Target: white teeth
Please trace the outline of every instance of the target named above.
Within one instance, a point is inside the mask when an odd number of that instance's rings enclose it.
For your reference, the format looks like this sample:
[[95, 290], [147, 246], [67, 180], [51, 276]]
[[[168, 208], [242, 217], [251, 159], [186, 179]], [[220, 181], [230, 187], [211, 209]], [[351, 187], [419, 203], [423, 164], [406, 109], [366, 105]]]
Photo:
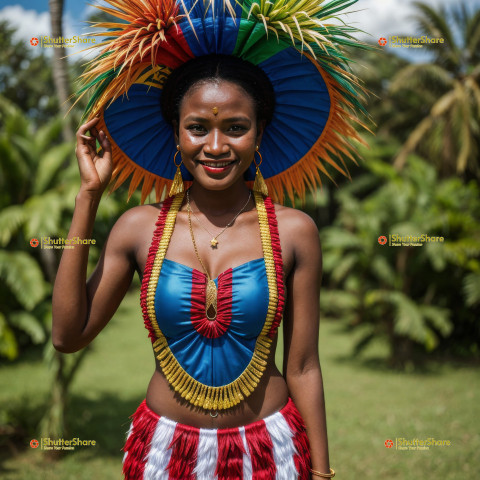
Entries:
[[203, 164], [210, 167], [219, 168], [224, 167], [231, 164], [233, 162], [200, 162]]

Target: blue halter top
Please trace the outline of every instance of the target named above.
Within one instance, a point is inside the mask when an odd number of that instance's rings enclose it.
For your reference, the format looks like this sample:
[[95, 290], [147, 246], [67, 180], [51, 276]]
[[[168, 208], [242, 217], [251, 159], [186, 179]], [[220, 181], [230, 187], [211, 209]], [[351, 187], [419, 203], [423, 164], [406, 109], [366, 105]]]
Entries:
[[258, 384], [265, 368], [271, 344], [281, 320], [284, 302], [283, 267], [274, 207], [271, 199], [255, 193], [264, 257], [252, 260], [222, 272], [215, 280], [217, 288], [217, 314], [214, 320], [207, 319], [205, 308], [205, 295], [207, 276], [199, 270], [165, 258], [178, 210], [184, 197], [182, 193], [165, 201], [158, 218], [142, 282], [141, 304], [147, 329], [162, 370], [172, 387], [193, 404], [208, 409], [225, 409], [237, 404], [252, 392]]

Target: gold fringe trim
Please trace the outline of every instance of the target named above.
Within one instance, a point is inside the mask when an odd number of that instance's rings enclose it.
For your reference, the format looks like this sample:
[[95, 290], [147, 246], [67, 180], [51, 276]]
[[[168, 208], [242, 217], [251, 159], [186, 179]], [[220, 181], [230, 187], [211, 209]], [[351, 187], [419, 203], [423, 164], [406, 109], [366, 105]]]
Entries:
[[269, 301], [266, 319], [261, 333], [257, 339], [252, 357], [246, 368], [239, 377], [229, 384], [217, 387], [208, 386], [196, 380], [185, 371], [171, 351], [166, 340], [157, 323], [155, 313], [154, 299], [161, 268], [173, 230], [177, 213], [182, 203], [184, 194], [181, 193], [175, 196], [167, 216], [163, 232], [155, 258], [147, 290], [146, 304], [149, 317], [157, 338], [153, 345], [156, 356], [163, 373], [172, 387], [186, 400], [195, 406], [210, 410], [221, 410], [230, 408], [238, 404], [252, 393], [259, 383], [266, 368], [272, 341], [267, 335], [274, 320], [278, 303], [276, 273], [268, 219], [263, 196], [257, 192], [253, 192], [257, 209], [269, 291]]
[[159, 243], [151, 273], [149, 283], [147, 289], [147, 295], [146, 299], [147, 311], [157, 338], [162, 338], [163, 335], [156, 321], [154, 299], [155, 301], [155, 293], [161, 269], [174, 227], [177, 214], [183, 201], [184, 192], [175, 195], [165, 221], [161, 239]]

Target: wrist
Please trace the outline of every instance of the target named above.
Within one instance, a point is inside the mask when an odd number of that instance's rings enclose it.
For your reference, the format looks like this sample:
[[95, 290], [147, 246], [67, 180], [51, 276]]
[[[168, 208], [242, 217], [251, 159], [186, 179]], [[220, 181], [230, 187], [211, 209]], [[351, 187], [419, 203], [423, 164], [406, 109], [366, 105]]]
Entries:
[[85, 188], [80, 188], [80, 189], [76, 196], [75, 201], [76, 205], [80, 203], [86, 203], [96, 207], [100, 202], [103, 192], [89, 190], [83, 189]]
[[310, 469], [311, 477], [312, 479], [327, 478], [332, 478], [335, 476], [335, 472], [332, 468], [329, 468], [321, 470]]

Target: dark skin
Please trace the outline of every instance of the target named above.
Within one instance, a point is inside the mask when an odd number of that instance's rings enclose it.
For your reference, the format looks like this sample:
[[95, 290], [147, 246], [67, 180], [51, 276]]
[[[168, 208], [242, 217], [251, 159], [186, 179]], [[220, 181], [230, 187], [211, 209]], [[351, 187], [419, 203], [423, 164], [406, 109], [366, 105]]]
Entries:
[[[321, 278], [321, 250], [316, 226], [310, 217], [300, 211], [275, 204], [283, 260], [286, 291], [286, 306], [283, 320], [284, 336], [284, 362], [282, 375], [274, 364], [276, 340], [260, 383], [253, 393], [236, 407], [221, 412], [214, 419], [208, 411], [194, 407], [175, 393], [166, 380], [158, 363], [147, 390], [146, 402], [153, 411], [176, 421], [201, 428], [228, 428], [247, 424], [263, 418], [281, 409], [291, 395], [305, 422], [311, 447], [312, 469], [328, 473], [329, 467], [323, 384], [318, 353], [319, 313], [318, 303]], [[231, 226], [220, 236], [217, 250], [210, 247], [211, 236], [201, 227], [199, 221], [211, 232], [218, 233], [228, 224], [245, 203], [249, 193], [242, 176], [252, 161], [256, 146], [261, 144], [263, 126], [257, 123], [253, 99], [240, 87], [232, 82], [201, 82], [190, 89], [182, 100], [179, 122], [174, 126], [184, 165], [195, 178], [190, 191], [191, 205], [199, 220], [192, 216], [193, 228], [200, 256], [212, 279], [229, 268], [263, 257], [257, 214], [253, 198]], [[112, 229], [95, 270], [87, 281], [86, 276], [88, 245], [80, 245], [64, 251], [54, 286], [52, 339], [56, 349], [62, 352], [75, 352], [88, 345], [111, 319], [127, 291], [136, 272], [142, 277], [161, 203], [132, 208], [120, 217]], [[98, 118], [81, 126], [77, 134], [77, 154], [82, 184], [76, 199], [75, 209], [68, 237], [91, 238], [96, 212], [101, 196], [111, 177], [112, 165], [110, 144], [104, 133], [95, 128]], [[166, 258], [203, 271], [192, 246], [185, 201], [178, 214]], [[213, 172], [206, 169], [201, 162], [221, 162], [234, 161], [225, 172]], [[95, 138], [99, 141], [103, 151], [100, 155], [95, 151]]]

